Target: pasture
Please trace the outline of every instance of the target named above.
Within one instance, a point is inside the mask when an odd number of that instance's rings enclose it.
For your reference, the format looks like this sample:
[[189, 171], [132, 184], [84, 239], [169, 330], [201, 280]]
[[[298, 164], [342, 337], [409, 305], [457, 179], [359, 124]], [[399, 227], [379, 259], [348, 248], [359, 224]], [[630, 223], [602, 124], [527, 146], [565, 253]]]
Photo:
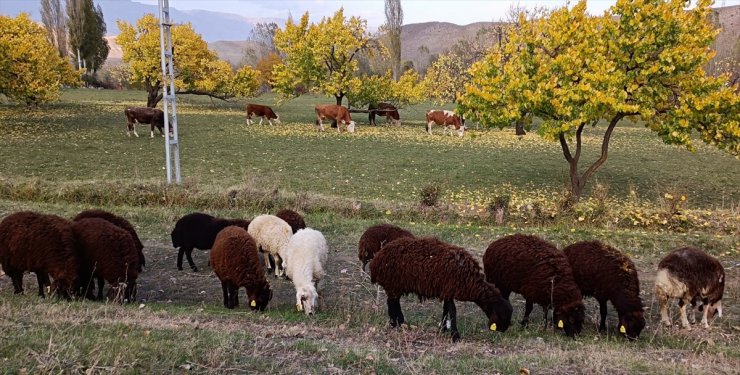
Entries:
[[[695, 153], [664, 144], [640, 124], [620, 124], [612, 137], [609, 159], [589, 183], [585, 198], [569, 212], [560, 212], [568, 170], [558, 144], [536, 136], [536, 129], [519, 139], [512, 129], [478, 129], [470, 122], [463, 138], [424, 133], [424, 112], [433, 105], [423, 104], [400, 110], [403, 126], [367, 126], [367, 114], [353, 114], [358, 133], [315, 132], [313, 104], [333, 102], [332, 98], [305, 96], [276, 107], [269, 96], [253, 101], [273, 106], [283, 124], [246, 127], [243, 102], [225, 103], [197, 97], [178, 98], [183, 186], [164, 186], [164, 138], [148, 138], [148, 125], [138, 127], [140, 138], [126, 137], [125, 106], [144, 104], [145, 92], [77, 89], [63, 92], [62, 101], [33, 110], [0, 104], [0, 217], [19, 210], [30, 209], [70, 217], [87, 207], [103, 207], [132, 221], [144, 243], [148, 266], [139, 279], [138, 303], [122, 306], [85, 301], [40, 300], [35, 294], [35, 276], [25, 277], [26, 295], [13, 295], [9, 277], [0, 276], [0, 362], [4, 372], [227, 373], [516, 373], [525, 368], [535, 374], [601, 373], [734, 373], [740, 364], [740, 239], [740, 165], [737, 159], [699, 143]], [[490, 334], [482, 311], [472, 303], [458, 303], [458, 325], [463, 340], [453, 345], [448, 335], [436, 333], [442, 302], [405, 297], [401, 304], [409, 326], [399, 330], [389, 329], [384, 296], [361, 270], [356, 254], [357, 242], [365, 228], [380, 221], [393, 223], [420, 235], [435, 235], [481, 256], [488, 244], [501, 236], [521, 232], [539, 235], [562, 247], [582, 239], [601, 239], [630, 255], [638, 267], [648, 325], [637, 342], [625, 342], [615, 331], [616, 314], [610, 304], [609, 333], [598, 334], [598, 303], [586, 298], [586, 328], [576, 341], [543, 328], [541, 309], [535, 308], [529, 327], [519, 327], [525, 301], [514, 294], [512, 326], [506, 333]], [[260, 213], [273, 213], [286, 205], [305, 213], [307, 225], [323, 232], [330, 244], [328, 267], [318, 314], [308, 318], [295, 311], [293, 284], [269, 276], [275, 295], [264, 313], [250, 313], [244, 302], [236, 311], [223, 308], [218, 280], [206, 265], [208, 253], [197, 250], [192, 255], [201, 272], [177, 271], [169, 234], [179, 216], [199, 210], [219, 216], [251, 218]], [[715, 320], [709, 330], [661, 327], [652, 288], [657, 261], [672, 248], [691, 245], [703, 248], [721, 261], [727, 272], [723, 318]], [[596, 157], [603, 128], [586, 129], [583, 168]], [[489, 215], [490, 202], [501, 196], [510, 197], [506, 222], [496, 225]], [[420, 206], [420, 195], [429, 185], [440, 189], [439, 203], [433, 207]]]

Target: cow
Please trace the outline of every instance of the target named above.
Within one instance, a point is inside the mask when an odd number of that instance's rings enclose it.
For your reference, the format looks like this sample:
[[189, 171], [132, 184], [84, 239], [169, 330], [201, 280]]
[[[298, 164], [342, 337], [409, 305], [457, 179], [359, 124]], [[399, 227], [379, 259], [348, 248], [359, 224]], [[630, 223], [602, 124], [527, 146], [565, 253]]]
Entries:
[[449, 128], [451, 136], [453, 130], [457, 130], [458, 135], [462, 137], [464, 133], [465, 129], [464, 119], [451, 111], [445, 110], [431, 110], [426, 113], [427, 133], [431, 135], [432, 133], [431, 129], [433, 124], [442, 125], [443, 127], [443, 134], [446, 134]]
[[[155, 108], [145, 107], [127, 107], [124, 112], [127, 118], [127, 125], [128, 135], [130, 138], [132, 130], [136, 137], [139, 137], [135, 129], [135, 125], [137, 122], [141, 124], [150, 124], [151, 130], [150, 137], [154, 137], [154, 128], [156, 127], [162, 136], [164, 136], [164, 111]], [[173, 130], [171, 126], [169, 128], [169, 135], [173, 136]]]
[[355, 122], [351, 118], [348, 110], [345, 106], [330, 104], [319, 104], [315, 106], [315, 110], [317, 117], [316, 124], [320, 131], [325, 131], [322, 120], [327, 118], [336, 121], [338, 126], [337, 125], [338, 132], [341, 132], [341, 123], [345, 123], [348, 133], [354, 133], [355, 129]]
[[260, 121], [259, 125], [263, 124], [262, 123], [263, 119], [267, 119], [269, 124], [272, 126], [271, 120], [274, 119], [276, 124], [280, 124], [280, 120], [278, 115], [273, 111], [271, 107], [257, 104], [248, 103], [246, 106], [246, 116], [247, 126], [252, 124], [251, 120], [252, 116], [260, 117]]
[[386, 117], [386, 123], [391, 123], [395, 125], [400, 126], [401, 125], [400, 116], [398, 111], [396, 107], [389, 103], [381, 102], [374, 105], [372, 103], [368, 106], [369, 118], [369, 123], [372, 125], [376, 125], [375, 119], [376, 115]]

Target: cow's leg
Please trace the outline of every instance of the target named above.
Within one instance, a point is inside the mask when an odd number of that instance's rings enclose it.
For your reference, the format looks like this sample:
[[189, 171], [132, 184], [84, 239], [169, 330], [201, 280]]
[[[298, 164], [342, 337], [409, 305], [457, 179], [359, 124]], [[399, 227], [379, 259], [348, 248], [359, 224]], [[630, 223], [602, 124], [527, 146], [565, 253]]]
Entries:
[[427, 132], [430, 136], [432, 133], [432, 126], [434, 122], [432, 121], [431, 121], [427, 123]]
[[261, 126], [264, 118], [264, 116], [261, 116], [260, 119], [259, 126]]
[[153, 138], [154, 134], [153, 129], [154, 131], [154, 124], [150, 124], [150, 138]]
[[132, 124], [133, 132], [135, 136], [135, 137], [139, 137], [139, 136], [136, 131], [136, 122], [135, 120]]
[[267, 118], [269, 119], [267, 119], [269, 124], [271, 125], [269, 126], [274, 126], [272, 122], [271, 123], [271, 119]]
[[251, 120], [251, 115], [248, 113], [246, 117], [246, 122], [248, 126], [252, 125]]
[[316, 121], [318, 121], [319, 129], [319, 131], [324, 132], [325, 130], [323, 126], [323, 123], [321, 118], [320, 118]]
[[336, 120], [337, 124], [337, 127], [338, 133], [341, 133], [341, 126], [343, 122], [345, 125], [345, 127], [349, 125], [343, 120], [342, 121]]

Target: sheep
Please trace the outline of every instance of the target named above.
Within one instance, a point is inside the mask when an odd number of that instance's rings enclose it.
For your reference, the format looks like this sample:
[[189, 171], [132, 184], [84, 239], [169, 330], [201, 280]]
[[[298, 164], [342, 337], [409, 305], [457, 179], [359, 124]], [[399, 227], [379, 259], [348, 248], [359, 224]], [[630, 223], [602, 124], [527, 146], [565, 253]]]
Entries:
[[[23, 293], [23, 273], [27, 271], [36, 273], [38, 284], [38, 295], [45, 298], [44, 287], [51, 284], [51, 291], [69, 300], [78, 281], [78, 275], [80, 264], [77, 247], [70, 220], [54, 215], [49, 215], [28, 211], [20, 211], [7, 216], [0, 224], [0, 263], [5, 273], [11, 278], [15, 294]], [[53, 278], [54, 282], [50, 284], [49, 275]]]
[[139, 261], [139, 267], [138, 271], [142, 272], [144, 266], [146, 266], [146, 261], [143, 252], [143, 245], [138, 236], [133, 226], [124, 218], [103, 210], [101, 209], [90, 209], [81, 212], [75, 216], [72, 220], [75, 221], [85, 218], [95, 217], [104, 219], [125, 230], [131, 235], [135, 243], [137, 249]]
[[[275, 276], [284, 277], [284, 268], [283, 261], [279, 254], [282, 248], [288, 244], [293, 233], [289, 224], [276, 216], [270, 215], [261, 215], [254, 218], [248, 226], [248, 232], [254, 238], [257, 243], [258, 248], [262, 248], [266, 253], [273, 256], [275, 260]], [[265, 268], [269, 274], [272, 269], [269, 260], [269, 256], [264, 256]]]
[[378, 224], [368, 228], [362, 235], [360, 238], [358, 246], [358, 257], [362, 264], [362, 268], [364, 272], [366, 266], [372, 259], [377, 252], [386, 244], [395, 239], [405, 237], [414, 237], [414, 235], [410, 232], [397, 226], [389, 224]]
[[218, 233], [224, 228], [231, 225], [236, 225], [246, 229], [248, 228], [250, 221], [239, 219], [220, 219], [204, 213], [195, 212], [186, 215], [179, 219], [171, 233], [173, 247], [179, 248], [177, 262], [177, 269], [183, 271], [183, 255], [185, 255], [190, 266], [195, 273], [199, 271], [192, 258], [192, 250], [195, 248], [203, 250], [211, 249]]
[[326, 240], [320, 231], [309, 228], [304, 228], [296, 232], [290, 239], [287, 245], [282, 248], [279, 255], [286, 263], [285, 273], [294, 284], [296, 291], [296, 307], [298, 311], [302, 311], [307, 315], [312, 315], [318, 304], [317, 284], [325, 275], [324, 267], [328, 254], [328, 246]]
[[593, 296], [598, 301], [600, 308], [600, 318], [599, 331], [606, 331], [607, 301], [611, 301], [618, 314], [619, 322], [619, 332], [630, 340], [638, 339], [640, 333], [646, 324], [643, 314], [643, 307], [640, 295], [639, 279], [635, 265], [629, 258], [615, 248], [597, 241], [583, 241], [567, 246], [563, 250], [570, 264], [573, 276], [580, 289], [583, 296]]
[[464, 249], [444, 242], [435, 237], [420, 238], [416, 237], [403, 237], [386, 244], [374, 257], [370, 262], [371, 282], [383, 287], [387, 295], [388, 313], [391, 327], [397, 327], [405, 323], [400, 304], [400, 297], [407, 294], [415, 294], [420, 298], [440, 298], [443, 302], [443, 312], [440, 326], [442, 331], [450, 330], [453, 343], [461, 338], [456, 325], [456, 313], [455, 300], [475, 302], [488, 317], [488, 326], [491, 331], [506, 331], [511, 322], [512, 308], [511, 304], [503, 298], [495, 286], [485, 281], [478, 261]]
[[503, 296], [508, 300], [511, 292], [520, 293], [525, 299], [526, 303], [524, 317], [521, 322], [522, 326], [527, 325], [534, 302], [542, 306], [545, 318], [545, 327], [548, 323], [547, 317], [549, 309], [553, 308], [553, 323], [557, 322], [557, 327], [564, 329], [566, 335], [573, 337], [580, 333], [585, 317], [585, 310], [580, 290], [574, 279], [570, 265], [565, 255], [549, 242], [532, 235], [515, 234], [498, 239], [490, 244], [483, 257], [484, 269], [487, 281], [492, 283], [500, 289]]
[[298, 230], [306, 228], [306, 224], [304, 218], [298, 213], [292, 210], [288, 209], [284, 209], [279, 211], [275, 216], [282, 219], [291, 226], [292, 232], [294, 235]]
[[260, 265], [256, 242], [242, 226], [229, 226], [218, 232], [209, 256], [211, 267], [221, 282], [223, 293], [223, 303], [226, 308], [231, 309], [239, 306], [238, 289], [245, 286], [250, 305], [250, 310], [264, 311], [272, 296], [272, 292]]
[[73, 230], [82, 255], [80, 277], [82, 289], [88, 291], [87, 296], [92, 296], [87, 285], [92, 283], [95, 278], [98, 283], [98, 299], [103, 299], [103, 292], [104, 280], [108, 282], [111, 286], [108, 292], [108, 297], [115, 302], [133, 301], [136, 294], [136, 284], [139, 267], [139, 256], [135, 241], [128, 231], [102, 218], [91, 217], [77, 220], [73, 224]]
[[[655, 295], [660, 304], [661, 316], [661, 323], [667, 326], [673, 325], [668, 313], [668, 298], [679, 298], [679, 315], [683, 328], [690, 328], [686, 312], [686, 305], [699, 299], [703, 302], [703, 314], [701, 322], [704, 328], [709, 328], [708, 317], [710, 313], [722, 317], [722, 306], [721, 301], [723, 296], [725, 281], [725, 272], [720, 262], [701, 250], [693, 247], [685, 247], [673, 250], [659, 262], [655, 285]], [[692, 320], [695, 321], [695, 314], [692, 307]]]

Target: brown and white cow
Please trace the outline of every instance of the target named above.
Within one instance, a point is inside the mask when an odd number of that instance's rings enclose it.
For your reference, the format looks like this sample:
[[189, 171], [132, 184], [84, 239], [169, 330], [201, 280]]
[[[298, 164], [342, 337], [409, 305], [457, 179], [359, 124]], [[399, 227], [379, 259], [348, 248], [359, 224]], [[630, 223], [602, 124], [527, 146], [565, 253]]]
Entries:
[[[135, 129], [135, 125], [137, 122], [141, 124], [150, 124], [151, 130], [150, 137], [154, 137], [154, 128], [156, 127], [162, 136], [164, 136], [164, 112], [156, 108], [144, 107], [127, 107], [124, 112], [127, 118], [127, 127], [129, 137], [132, 131], [137, 138], [138, 135]], [[168, 131], [171, 137], [173, 134], [173, 130], [171, 126]]]
[[376, 125], [375, 119], [376, 115], [379, 116], [386, 116], [386, 123], [391, 123], [395, 125], [401, 126], [400, 115], [396, 107], [389, 103], [381, 102], [374, 105], [370, 103], [368, 107], [369, 117], [369, 121], [370, 125]]
[[327, 118], [336, 121], [338, 132], [341, 132], [341, 123], [345, 123], [348, 133], [354, 133], [355, 129], [355, 123], [351, 118], [348, 109], [344, 106], [332, 104], [319, 104], [315, 106], [315, 110], [317, 117], [316, 124], [319, 128], [318, 131], [324, 131], [322, 120]]
[[450, 135], [453, 135], [453, 130], [457, 130], [458, 135], [462, 137], [465, 130], [464, 119], [453, 112], [448, 110], [431, 110], [426, 113], [427, 130], [428, 134], [432, 135], [432, 125], [436, 124], [443, 126], [443, 134], [447, 134], [447, 130], [450, 129]]
[[251, 120], [252, 116], [260, 117], [260, 121], [259, 125], [263, 124], [262, 123], [263, 119], [267, 119], [269, 124], [272, 126], [273, 125], [271, 121], [273, 119], [275, 120], [276, 124], [280, 124], [280, 120], [278, 115], [273, 111], [271, 107], [257, 104], [248, 103], [246, 107], [246, 116], [247, 126], [252, 124]]

